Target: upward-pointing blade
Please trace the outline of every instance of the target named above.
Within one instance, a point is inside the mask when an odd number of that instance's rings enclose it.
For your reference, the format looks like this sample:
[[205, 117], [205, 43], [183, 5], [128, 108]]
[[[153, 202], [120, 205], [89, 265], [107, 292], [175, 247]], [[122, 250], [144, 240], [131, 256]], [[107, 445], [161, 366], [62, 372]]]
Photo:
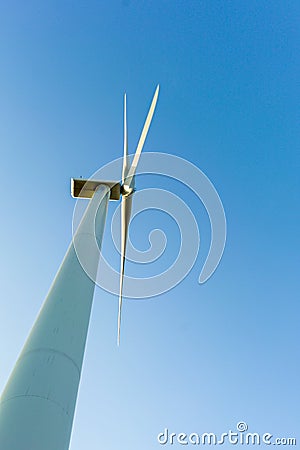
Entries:
[[159, 91], [159, 85], [157, 85], [151, 104], [149, 110], [137, 147], [134, 157], [127, 176], [128, 184], [131, 186], [135, 185], [134, 184], [134, 177], [140, 157], [147, 135], [153, 116], [155, 109], [158, 97]]
[[122, 185], [123, 185], [129, 169], [129, 164], [128, 147], [128, 143], [127, 122], [127, 101], [126, 92], [124, 95], [124, 135], [123, 140], [124, 138], [123, 158], [122, 177]]

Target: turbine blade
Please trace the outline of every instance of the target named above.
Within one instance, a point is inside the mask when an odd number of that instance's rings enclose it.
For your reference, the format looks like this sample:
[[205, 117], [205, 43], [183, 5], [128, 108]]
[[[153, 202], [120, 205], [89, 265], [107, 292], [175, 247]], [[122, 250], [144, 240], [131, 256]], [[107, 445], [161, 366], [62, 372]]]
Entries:
[[122, 177], [122, 184], [124, 184], [127, 173], [129, 169], [129, 164], [128, 147], [128, 143], [127, 122], [127, 97], [125, 92], [124, 97], [124, 116], [123, 121], [124, 119], [124, 126], [123, 124], [124, 129], [123, 144], [123, 158]]
[[139, 141], [137, 147], [133, 160], [128, 173], [127, 178], [129, 180], [129, 184], [132, 184], [133, 178], [135, 174], [136, 170], [140, 157], [149, 128], [152, 120], [156, 105], [158, 97], [159, 91], [159, 85], [157, 85], [148, 113]]
[[119, 298], [118, 321], [118, 336], [117, 341], [120, 346], [120, 337], [121, 321], [122, 303], [123, 287], [124, 275], [124, 271], [126, 255], [126, 248], [128, 235], [128, 231], [131, 214], [132, 206], [132, 195], [127, 196], [122, 196], [121, 205], [121, 254], [120, 275]]

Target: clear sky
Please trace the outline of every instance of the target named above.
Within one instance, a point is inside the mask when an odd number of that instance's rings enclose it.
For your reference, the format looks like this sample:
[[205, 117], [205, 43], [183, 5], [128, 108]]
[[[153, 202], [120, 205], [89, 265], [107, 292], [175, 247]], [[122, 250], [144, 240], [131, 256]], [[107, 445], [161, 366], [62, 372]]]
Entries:
[[[116, 347], [117, 298], [97, 287], [96, 291], [70, 450], [95, 449], [139, 450], [160, 448], [155, 436], [166, 427], [173, 432], [225, 432], [236, 427], [237, 422], [246, 421], [251, 432], [269, 432], [276, 437], [300, 437], [299, 424], [299, 137], [299, 1], [249, 1], [133, 1], [11, 1], [0, 2], [0, 101], [1, 207], [0, 386], [2, 390], [42, 303], [70, 240], [74, 199], [70, 197], [69, 177], [89, 177], [94, 171], [122, 154], [122, 95], [128, 92], [129, 148], [133, 153], [156, 84], [160, 82], [161, 94], [144, 151], [165, 152], [185, 158], [199, 167], [213, 182], [223, 202], [228, 223], [228, 239], [221, 264], [211, 279], [202, 286], [197, 282], [210, 240], [208, 220], [200, 203], [191, 193], [170, 182], [169, 188], [181, 194], [200, 222], [202, 246], [194, 268], [181, 284], [169, 292], [150, 300], [125, 300], [121, 348]], [[148, 246], [148, 232], [163, 224], [172, 249], [179, 239], [172, 242], [173, 226], [159, 213], [144, 212], [132, 225], [131, 238], [142, 249]], [[142, 176], [139, 184], [156, 187], [156, 177]], [[114, 249], [107, 239], [103, 249], [112, 260]], [[110, 204], [109, 222], [115, 206]], [[136, 267], [129, 265], [128, 269], [133, 275]]]

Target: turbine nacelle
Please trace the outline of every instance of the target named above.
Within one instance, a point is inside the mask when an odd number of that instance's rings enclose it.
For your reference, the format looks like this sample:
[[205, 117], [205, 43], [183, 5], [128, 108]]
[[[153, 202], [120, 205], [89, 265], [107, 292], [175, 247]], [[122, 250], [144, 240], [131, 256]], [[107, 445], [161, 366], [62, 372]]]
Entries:
[[122, 192], [122, 187], [120, 182], [116, 181], [89, 180], [84, 179], [80, 178], [79, 179], [75, 178], [71, 178], [71, 194], [73, 198], [92, 198], [98, 186], [103, 185], [107, 185], [110, 189], [110, 200], [119, 200]]
[[110, 187], [110, 200], [119, 200], [121, 196], [127, 197], [135, 192], [135, 184], [134, 180], [126, 180], [124, 185], [117, 181], [110, 181], [96, 180], [71, 178], [71, 194], [73, 198], [84, 198], [88, 199], [92, 198], [98, 186], [103, 185]]

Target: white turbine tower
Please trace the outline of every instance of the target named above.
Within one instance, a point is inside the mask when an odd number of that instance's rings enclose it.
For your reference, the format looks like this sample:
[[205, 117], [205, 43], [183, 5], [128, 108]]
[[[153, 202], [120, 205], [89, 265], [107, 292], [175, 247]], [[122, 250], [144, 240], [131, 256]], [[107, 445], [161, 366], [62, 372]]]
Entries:
[[[0, 399], [0, 450], [67, 450], [69, 446], [87, 333], [89, 322], [99, 258], [99, 254], [93, 251], [93, 240], [95, 236], [100, 249], [101, 247], [109, 199], [118, 200], [122, 195], [121, 236], [121, 259], [118, 322], [118, 345], [120, 341], [120, 332], [125, 256], [136, 170], [144, 143], [152, 120], [159, 92], [159, 86], [157, 86], [138, 144], [133, 160], [131, 164], [128, 156], [127, 131], [126, 93], [124, 97], [124, 157], [121, 183], [117, 182], [72, 179], [72, 197], [82, 197], [91, 199], [87, 209], [69, 247], [34, 325], [13, 370]], [[76, 248], [92, 249], [89, 255], [89, 277], [77, 257]]]

